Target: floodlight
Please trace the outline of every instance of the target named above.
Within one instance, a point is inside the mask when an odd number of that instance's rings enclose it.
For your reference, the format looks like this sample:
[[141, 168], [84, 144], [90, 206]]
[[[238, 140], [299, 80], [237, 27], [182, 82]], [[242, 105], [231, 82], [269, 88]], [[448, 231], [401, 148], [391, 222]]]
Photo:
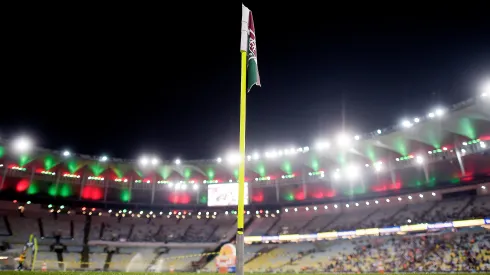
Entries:
[[236, 153], [229, 153], [227, 156], [227, 161], [231, 164], [236, 164], [240, 162], [240, 155]]
[[342, 147], [346, 147], [346, 146], [350, 145], [351, 142], [349, 141], [351, 140], [348, 135], [345, 134], [345, 133], [341, 133], [337, 135], [337, 144]]
[[104, 162], [108, 160], [108, 157], [106, 156], [102, 156], [100, 159], [101, 162]]
[[153, 157], [151, 161], [151, 164], [155, 166], [156, 165], [159, 163], [159, 159], [155, 157]]
[[327, 149], [330, 148], [330, 145], [328, 141], [318, 141], [316, 144], [316, 148], [319, 150]]
[[220, 157], [218, 157], [216, 161], [219, 163], [223, 162], [222, 161], [222, 158]]
[[63, 156], [67, 157], [71, 155], [69, 151], [65, 150], [63, 153]]
[[440, 117], [441, 116], [443, 116], [445, 112], [445, 110], [441, 108], [439, 108], [435, 110], [435, 114]]
[[351, 165], [347, 168], [346, 173], [347, 177], [350, 179], [355, 179], [359, 177], [360, 175], [360, 170], [358, 166], [354, 165]]
[[139, 161], [141, 165], [145, 166], [149, 163], [149, 159], [147, 157], [143, 156], [144, 157], [141, 157]]
[[175, 162], [176, 165], [180, 165], [181, 164], [181, 160], [180, 159], [176, 159]]
[[419, 164], [423, 164], [424, 162], [424, 158], [421, 156], [417, 156], [416, 158], [416, 162]]
[[412, 123], [408, 120], [403, 120], [402, 122], [402, 126], [405, 128], [409, 128], [412, 127]]
[[19, 137], [13, 141], [13, 148], [16, 152], [21, 153], [25, 153], [31, 150], [32, 148], [32, 142], [29, 138], [25, 137]]
[[[277, 152], [275, 150], [271, 150], [273, 151], [267, 152], [265, 154], [266, 158], [273, 158], [277, 157]], [[302, 151], [302, 148], [301, 149]]]
[[481, 96], [484, 97], [488, 97], [486, 98], [490, 97], [490, 79], [489, 79], [485, 81], [484, 82], [481, 86]]

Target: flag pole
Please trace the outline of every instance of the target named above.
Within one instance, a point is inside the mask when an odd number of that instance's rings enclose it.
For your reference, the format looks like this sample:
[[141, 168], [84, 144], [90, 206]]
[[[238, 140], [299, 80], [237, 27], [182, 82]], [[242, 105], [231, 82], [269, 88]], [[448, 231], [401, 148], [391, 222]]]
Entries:
[[239, 166], [238, 185], [237, 229], [236, 244], [237, 259], [236, 270], [236, 275], [244, 275], [244, 211], [245, 179], [245, 153], [246, 145], [245, 147], [246, 133], [246, 103], [247, 89], [246, 85], [247, 81], [246, 77], [247, 71], [247, 51], [241, 50], [241, 81], [240, 104], [240, 125], [239, 146], [240, 162]]

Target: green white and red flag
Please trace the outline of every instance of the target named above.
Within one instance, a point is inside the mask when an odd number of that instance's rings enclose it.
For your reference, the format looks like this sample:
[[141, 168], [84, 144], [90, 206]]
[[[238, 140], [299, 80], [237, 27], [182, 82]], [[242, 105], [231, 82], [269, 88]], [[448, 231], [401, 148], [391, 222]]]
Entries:
[[257, 58], [257, 54], [256, 39], [254, 23], [252, 13], [246, 6], [242, 5], [242, 24], [241, 41], [241, 45], [240, 50], [246, 52], [247, 52], [247, 82], [246, 84], [247, 90], [248, 93], [254, 85], [261, 86], [259, 73], [258, 69]]

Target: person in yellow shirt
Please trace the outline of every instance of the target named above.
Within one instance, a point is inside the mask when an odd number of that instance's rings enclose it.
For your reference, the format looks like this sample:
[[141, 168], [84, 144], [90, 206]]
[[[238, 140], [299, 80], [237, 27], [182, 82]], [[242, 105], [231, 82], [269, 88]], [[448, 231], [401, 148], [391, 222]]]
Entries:
[[24, 250], [20, 255], [18, 259], [18, 265], [17, 270], [21, 271], [22, 269], [23, 271], [24, 266], [23, 266], [25, 261], [26, 255], [25, 256], [26, 252]]

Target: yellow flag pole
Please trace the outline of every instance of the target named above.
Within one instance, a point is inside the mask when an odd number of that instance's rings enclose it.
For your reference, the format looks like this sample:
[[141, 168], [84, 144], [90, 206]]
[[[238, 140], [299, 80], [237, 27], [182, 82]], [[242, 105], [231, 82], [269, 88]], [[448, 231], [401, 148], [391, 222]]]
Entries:
[[247, 51], [241, 51], [241, 77], [240, 110], [240, 125], [239, 148], [240, 160], [238, 178], [239, 191], [238, 192], [238, 211], [237, 230], [238, 234], [243, 234], [244, 222], [244, 206], [245, 184], [245, 153], [246, 145], [245, 147], [246, 133], [246, 97], [247, 93], [246, 88], [247, 58]]
[[247, 63], [247, 51], [241, 50], [241, 82], [240, 105], [240, 124], [239, 147], [239, 153], [240, 157], [238, 179], [238, 195], [237, 218], [237, 228], [236, 249], [237, 253], [236, 272], [237, 275], [244, 275], [244, 220], [245, 174], [245, 152], [246, 148], [245, 144], [246, 138], [246, 103], [247, 89], [246, 85]]

